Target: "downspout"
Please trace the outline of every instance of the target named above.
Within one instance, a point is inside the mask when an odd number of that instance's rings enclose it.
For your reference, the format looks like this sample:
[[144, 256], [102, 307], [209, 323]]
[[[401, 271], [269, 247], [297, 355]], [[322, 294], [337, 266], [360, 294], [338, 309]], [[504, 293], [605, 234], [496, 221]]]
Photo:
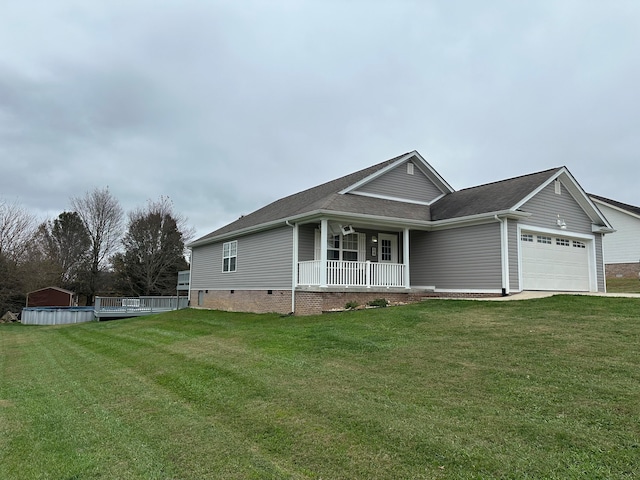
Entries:
[[502, 296], [507, 296], [509, 293], [509, 286], [508, 263], [508, 235], [507, 224], [506, 219], [501, 219], [497, 214], [493, 217], [500, 223], [501, 251], [501, 256], [502, 290]]
[[295, 291], [297, 284], [297, 274], [298, 252], [298, 228], [297, 224], [292, 224], [287, 220], [285, 220], [286, 225], [293, 228], [292, 233], [293, 234], [292, 241], [292, 276], [291, 299], [291, 314], [295, 314]]
[[193, 249], [190, 247], [188, 248], [189, 252], [189, 286], [187, 298], [187, 306], [190, 307], [191, 305], [191, 297], [192, 275], [193, 253]]

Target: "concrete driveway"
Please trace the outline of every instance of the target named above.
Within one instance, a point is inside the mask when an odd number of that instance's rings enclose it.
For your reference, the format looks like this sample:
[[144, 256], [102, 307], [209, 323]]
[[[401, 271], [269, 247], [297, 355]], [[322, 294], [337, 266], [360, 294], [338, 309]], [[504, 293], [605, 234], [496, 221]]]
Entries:
[[513, 294], [503, 297], [477, 298], [469, 298], [475, 300], [506, 301], [519, 300], [523, 300], [548, 297], [556, 295], [575, 295], [594, 296], [613, 297], [636, 298], [640, 298], [640, 294], [630, 293], [613, 293], [591, 292], [565, 292], [543, 291], [525, 291]]

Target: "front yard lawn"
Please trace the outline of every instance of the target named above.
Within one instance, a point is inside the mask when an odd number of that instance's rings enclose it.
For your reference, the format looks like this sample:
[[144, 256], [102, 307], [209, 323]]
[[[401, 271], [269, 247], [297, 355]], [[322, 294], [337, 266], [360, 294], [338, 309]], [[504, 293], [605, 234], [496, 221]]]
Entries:
[[633, 478], [640, 477], [640, 299], [558, 296], [536, 300], [505, 302], [431, 300], [415, 305], [306, 317], [286, 317], [189, 310], [127, 320], [53, 327], [0, 325], [0, 479], [246, 479]]

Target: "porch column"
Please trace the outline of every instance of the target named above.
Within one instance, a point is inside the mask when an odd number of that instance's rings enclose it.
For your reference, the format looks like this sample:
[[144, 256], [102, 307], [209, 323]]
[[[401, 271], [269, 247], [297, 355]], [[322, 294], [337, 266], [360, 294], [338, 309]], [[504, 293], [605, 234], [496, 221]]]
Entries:
[[328, 223], [327, 219], [321, 219], [320, 237], [320, 287], [327, 287], [327, 259], [328, 237]]
[[405, 228], [403, 235], [403, 252], [404, 274], [404, 278], [405, 288], [410, 289], [411, 287], [410, 282], [409, 259], [409, 252], [410, 252], [409, 248], [410, 244], [409, 237], [409, 228]]

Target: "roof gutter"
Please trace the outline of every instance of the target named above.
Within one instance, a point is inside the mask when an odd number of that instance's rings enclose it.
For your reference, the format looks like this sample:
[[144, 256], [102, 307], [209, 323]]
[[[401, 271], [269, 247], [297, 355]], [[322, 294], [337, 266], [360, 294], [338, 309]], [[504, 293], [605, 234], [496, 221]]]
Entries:
[[375, 222], [387, 226], [402, 228], [406, 227], [424, 230], [446, 229], [484, 221], [490, 221], [497, 215], [503, 218], [520, 219], [530, 217], [530, 213], [508, 210], [478, 214], [435, 221], [402, 219], [368, 214], [362, 214], [321, 209], [252, 226], [232, 231], [208, 238], [195, 241], [187, 245], [188, 248], [197, 247], [244, 235], [266, 230], [283, 225], [291, 226], [292, 222], [296, 222], [300, 220], [311, 221], [325, 217], [341, 218], [350, 221], [358, 220]]

